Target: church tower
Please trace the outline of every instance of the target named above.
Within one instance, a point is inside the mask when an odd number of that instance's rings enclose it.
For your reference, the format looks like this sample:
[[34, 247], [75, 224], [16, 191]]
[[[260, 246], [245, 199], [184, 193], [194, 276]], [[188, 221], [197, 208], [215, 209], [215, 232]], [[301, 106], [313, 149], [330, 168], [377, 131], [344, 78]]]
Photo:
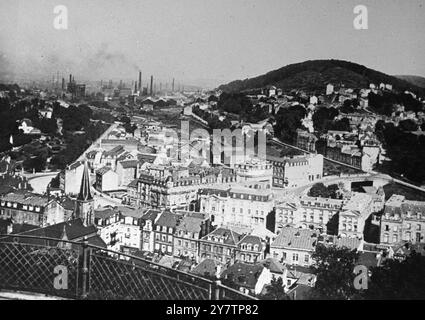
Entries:
[[88, 168], [87, 161], [84, 163], [84, 167], [81, 184], [80, 191], [77, 198], [75, 211], [74, 212], [74, 218], [76, 219], [80, 218], [85, 226], [94, 225], [94, 201], [90, 191], [90, 185]]

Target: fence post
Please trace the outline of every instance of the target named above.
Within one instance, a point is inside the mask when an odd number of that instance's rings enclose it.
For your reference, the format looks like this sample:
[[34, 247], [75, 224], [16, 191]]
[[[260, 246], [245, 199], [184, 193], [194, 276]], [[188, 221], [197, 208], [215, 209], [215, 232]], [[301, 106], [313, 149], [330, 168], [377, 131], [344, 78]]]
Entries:
[[88, 240], [86, 235], [83, 240], [83, 246], [82, 244], [83, 251], [83, 255], [82, 276], [82, 292], [81, 297], [82, 299], [86, 299], [88, 295], [87, 288], [88, 290], [88, 272], [89, 274], [88, 266], [89, 252], [90, 248], [88, 246]]
[[220, 300], [220, 291], [221, 281], [217, 279], [218, 280], [214, 281], [214, 300]]

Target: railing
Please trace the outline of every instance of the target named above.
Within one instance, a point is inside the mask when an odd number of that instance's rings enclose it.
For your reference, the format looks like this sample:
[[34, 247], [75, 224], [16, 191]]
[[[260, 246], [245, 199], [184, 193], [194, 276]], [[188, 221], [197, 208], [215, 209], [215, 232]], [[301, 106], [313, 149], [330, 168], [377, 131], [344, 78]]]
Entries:
[[236, 300], [256, 299], [236, 290], [226, 287], [218, 281], [213, 281], [191, 274], [168, 268], [148, 260], [127, 254], [106, 249], [88, 244], [86, 239], [82, 242], [60, 240], [52, 238], [18, 235], [0, 235], [0, 289], [25, 291], [41, 293], [53, 296], [75, 299], [106, 300]]

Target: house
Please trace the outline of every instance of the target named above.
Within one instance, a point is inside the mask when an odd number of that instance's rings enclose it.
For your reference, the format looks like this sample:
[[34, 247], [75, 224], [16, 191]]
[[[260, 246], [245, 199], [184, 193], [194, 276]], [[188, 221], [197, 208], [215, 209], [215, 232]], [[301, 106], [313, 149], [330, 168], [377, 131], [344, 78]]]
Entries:
[[16, 190], [0, 196], [0, 219], [6, 219], [13, 218], [14, 223], [21, 224], [25, 223], [42, 227], [59, 223], [65, 221], [65, 213], [64, 209], [56, 199], [45, 195], [41, 195], [22, 190]]
[[189, 272], [198, 275], [202, 277], [211, 278], [219, 278], [221, 273], [221, 270], [224, 268], [222, 264], [218, 261], [214, 259], [205, 259]]
[[266, 227], [267, 218], [270, 212], [272, 212], [274, 207], [273, 192], [269, 189], [257, 189], [242, 187], [218, 187], [212, 188], [206, 188], [199, 191], [200, 212], [205, 212], [210, 214], [214, 225], [219, 226], [254, 228], [257, 226], [262, 226]]
[[267, 160], [273, 164], [273, 187], [290, 188], [295, 188], [306, 185], [318, 180], [322, 179], [323, 173], [323, 155], [319, 154], [308, 154], [289, 157], [276, 157], [267, 155]]
[[121, 186], [126, 186], [135, 179], [137, 178], [138, 171], [138, 167], [139, 163], [138, 160], [124, 160], [122, 161], [118, 161], [116, 169], [116, 172], [119, 178], [119, 180], [118, 184]]
[[236, 252], [238, 249], [238, 244], [241, 238], [241, 235], [229, 229], [224, 228], [220, 227], [200, 239], [199, 255], [201, 261], [205, 259], [214, 259], [224, 264], [230, 264], [235, 262], [236, 256]]
[[312, 265], [313, 261], [311, 257], [315, 250], [317, 244], [318, 236], [318, 232], [308, 229], [299, 229], [290, 227], [286, 227], [281, 229], [280, 233], [270, 246], [270, 253], [273, 258], [283, 263], [291, 265], [309, 266]]
[[141, 219], [142, 223], [142, 239], [141, 250], [149, 252], [154, 252], [154, 247], [155, 243], [154, 239], [155, 233], [154, 228], [154, 224], [155, 222], [162, 212], [163, 211], [152, 209], [148, 209], [142, 217]]
[[96, 189], [102, 192], [114, 191], [118, 190], [118, 182], [119, 178], [117, 174], [109, 167], [106, 166], [96, 171]]
[[120, 251], [120, 244], [118, 236], [119, 231], [120, 219], [120, 213], [113, 208], [109, 207], [105, 207], [94, 210], [95, 218], [95, 224], [98, 230], [98, 233], [102, 239], [106, 244], [108, 249], [115, 251]]
[[211, 224], [207, 216], [203, 214], [190, 212], [177, 212], [183, 216], [176, 227], [174, 239], [174, 256], [183, 258], [184, 257], [189, 258], [194, 260], [199, 258], [199, 253], [198, 248], [199, 244], [199, 239], [210, 232]]
[[34, 245], [55, 246], [62, 246], [79, 248], [78, 246], [61, 242], [60, 240], [67, 240], [75, 242], [83, 242], [86, 237], [88, 244], [107, 249], [107, 245], [97, 233], [97, 228], [93, 225], [85, 225], [80, 217], [75, 219], [45, 227], [19, 233], [19, 235], [25, 235], [29, 236], [50, 238], [49, 240], [33, 238], [15, 238], [21, 243]]
[[349, 200], [344, 204], [340, 213], [339, 212], [338, 229], [338, 234], [342, 236], [355, 237], [362, 239], [363, 237], [363, 233], [366, 221], [372, 213], [374, 203], [371, 195], [363, 193], [359, 193], [355, 192], [357, 193], [353, 193]]
[[65, 170], [61, 171], [60, 176], [60, 189], [63, 190], [66, 195], [77, 195], [80, 190], [80, 183], [82, 178], [84, 167], [83, 163], [80, 161], [76, 161], [70, 165], [65, 168]]
[[255, 265], [242, 263], [239, 262], [232, 265], [222, 272], [221, 277], [223, 279], [223, 283], [229, 283], [229, 285], [236, 287], [240, 291], [246, 294], [260, 294], [265, 286], [271, 283], [272, 277], [271, 271], [260, 264]]
[[269, 270], [272, 276], [272, 279], [276, 279], [281, 278], [284, 286], [288, 286], [287, 281], [288, 268], [287, 268], [282, 264], [280, 262], [273, 258], [267, 258], [257, 263], [263, 266]]
[[120, 221], [117, 238], [119, 240], [122, 252], [128, 253], [132, 253], [136, 251], [141, 249], [142, 245], [142, 232], [143, 222], [142, 218], [145, 214], [145, 210], [135, 209], [124, 206], [119, 206], [115, 208], [120, 214]]
[[236, 260], [241, 262], [248, 263], [255, 263], [265, 258], [266, 243], [260, 237], [248, 234], [243, 236], [237, 244], [238, 248], [236, 252]]
[[182, 216], [176, 214], [169, 211], [163, 211], [159, 217], [156, 220], [153, 225], [154, 229], [154, 253], [160, 253], [166, 255], [173, 256], [174, 250], [174, 237], [176, 230], [177, 225], [181, 222]]
[[308, 294], [315, 285], [317, 280], [317, 276], [308, 268], [300, 266], [289, 266], [287, 274], [287, 281], [285, 289], [286, 293], [294, 300], [308, 300]]
[[384, 212], [381, 218], [380, 235], [380, 242], [383, 244], [393, 244], [403, 240], [404, 241], [412, 242], [413, 244], [425, 242], [425, 202], [419, 201], [406, 200], [405, 196], [394, 194], [386, 201], [385, 205]]

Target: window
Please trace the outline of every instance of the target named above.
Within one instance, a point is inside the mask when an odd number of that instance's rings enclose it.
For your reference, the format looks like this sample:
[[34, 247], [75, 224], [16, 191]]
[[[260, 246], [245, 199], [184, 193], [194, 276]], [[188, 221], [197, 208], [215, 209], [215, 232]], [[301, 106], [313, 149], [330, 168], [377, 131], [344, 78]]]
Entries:
[[293, 261], [298, 261], [298, 255], [299, 254], [295, 253], [293, 255]]
[[304, 262], [305, 260], [305, 263], [309, 263], [310, 257], [307, 253], [305, 256]]
[[393, 235], [393, 241], [394, 243], [398, 241], [398, 236], [397, 235]]
[[384, 234], [383, 241], [383, 242], [388, 243], [389, 241], [389, 235], [388, 234]]
[[421, 230], [421, 225], [419, 223], [417, 226], [417, 230], [421, 231], [419, 230]]
[[389, 231], [389, 225], [385, 225], [385, 231]]

